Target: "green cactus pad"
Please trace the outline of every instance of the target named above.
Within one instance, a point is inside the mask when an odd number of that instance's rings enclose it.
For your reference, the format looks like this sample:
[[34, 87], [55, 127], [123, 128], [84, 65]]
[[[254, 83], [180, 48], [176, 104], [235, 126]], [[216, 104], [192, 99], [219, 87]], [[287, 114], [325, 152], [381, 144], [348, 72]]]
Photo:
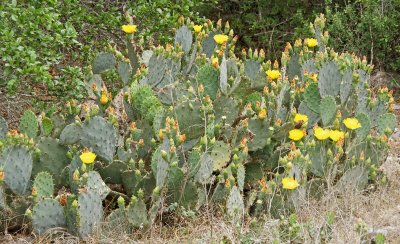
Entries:
[[243, 191], [245, 183], [246, 170], [244, 166], [242, 165], [244, 164], [238, 164], [237, 167], [238, 167], [237, 170], [237, 179], [238, 187], [240, 191]]
[[0, 140], [4, 138], [5, 138], [6, 135], [8, 131], [8, 126], [6, 121], [1, 115], [0, 118]]
[[312, 162], [312, 164], [310, 168], [310, 171], [315, 175], [319, 177], [321, 177], [325, 176], [325, 171], [327, 167], [327, 160], [326, 153], [326, 149], [323, 149], [319, 144], [315, 147], [310, 149], [308, 153]]
[[263, 148], [267, 145], [269, 137], [270, 139], [272, 135], [272, 133], [269, 129], [269, 122], [266, 120], [261, 120], [257, 118], [255, 119], [250, 119], [248, 122], [248, 130], [253, 134], [253, 138], [248, 142], [248, 145], [249, 151], [255, 151]]
[[33, 187], [36, 191], [37, 192], [37, 196], [35, 197], [35, 201], [37, 202], [47, 197], [52, 197], [54, 192], [54, 185], [52, 175], [47, 172], [41, 172], [36, 175], [36, 176], [33, 183]]
[[213, 159], [210, 154], [204, 152], [200, 159], [200, 167], [196, 175], [195, 174], [195, 179], [198, 183], [202, 184], [206, 183], [211, 176], [213, 171], [213, 166], [214, 164]]
[[168, 203], [175, 203], [175, 202], [179, 203], [182, 194], [182, 190], [184, 183], [185, 179], [183, 178], [185, 177], [184, 172], [180, 168], [176, 166], [173, 166], [169, 168], [167, 187], [168, 187], [167, 200]]
[[138, 119], [141, 117], [152, 123], [154, 118], [159, 112], [162, 106], [160, 101], [154, 94], [150, 86], [145, 85], [141, 86], [134, 83], [131, 87], [131, 99], [130, 103], [133, 109], [137, 114]]
[[112, 235], [113, 233], [115, 236], [115, 232], [127, 234], [132, 233], [132, 228], [131, 226], [126, 223], [128, 223], [128, 219], [126, 215], [126, 210], [124, 209], [115, 209], [106, 217], [104, 225], [102, 229], [102, 230], [106, 232], [106, 236], [108, 234]]
[[38, 128], [38, 123], [37, 119], [35, 115], [32, 111], [28, 110], [26, 111], [25, 111], [20, 121], [19, 128], [20, 132], [27, 135], [27, 136], [31, 138], [35, 138], [37, 136], [39, 127]]
[[180, 202], [180, 203], [184, 208], [189, 209], [193, 209], [195, 206], [197, 202], [198, 198], [197, 188], [194, 182], [189, 181], [188, 183], [187, 181], [181, 197]]
[[117, 132], [115, 127], [104, 119], [103, 117], [95, 117], [90, 119], [90, 121], [83, 124], [83, 133], [81, 137], [81, 144], [85, 147], [90, 148], [101, 158], [109, 162], [111, 162], [115, 153], [116, 149], [117, 141]]
[[225, 120], [228, 125], [231, 125], [238, 116], [239, 114], [239, 105], [238, 101], [234, 98], [230, 97], [222, 96], [216, 99], [213, 104], [214, 110], [215, 119], [215, 123], [220, 123], [222, 119], [223, 115], [227, 119]]
[[308, 74], [309, 74], [313, 73], [315, 74], [319, 71], [318, 70], [316, 67], [315, 61], [311, 59], [309, 60], [307, 60], [302, 66], [302, 70], [301, 74], [302, 76], [302, 80], [304, 80], [304, 74], [307, 70]]
[[304, 101], [308, 108], [309, 108], [316, 113], [319, 114], [320, 110], [320, 106], [321, 98], [320, 93], [319, 95], [318, 84], [316, 83], [311, 83], [306, 89], [303, 96], [304, 96]]
[[191, 31], [189, 30], [187, 26], [181, 26], [177, 31], [175, 37], [175, 46], [177, 45], [181, 46], [184, 51], [185, 55], [187, 55], [190, 51], [192, 45], [193, 39], [193, 35]]
[[88, 191], [79, 194], [78, 201], [78, 213], [79, 219], [78, 228], [78, 232], [81, 237], [85, 238], [92, 234], [95, 228], [100, 228], [103, 215], [103, 209], [101, 197], [93, 191]]
[[293, 54], [290, 58], [287, 69], [287, 73], [289, 81], [293, 80], [296, 76], [300, 78], [301, 76], [301, 68], [302, 68], [299, 62], [299, 55], [297, 54]]
[[380, 116], [379, 116], [377, 124], [378, 126], [378, 130], [380, 134], [385, 134], [386, 129], [387, 130], [389, 130], [393, 133], [397, 123], [396, 117], [394, 114], [390, 113], [387, 113]]
[[260, 163], [248, 163], [250, 164], [245, 164], [245, 182], [248, 183], [255, 183], [259, 181], [259, 180], [263, 178], [263, 171], [262, 164]]
[[209, 58], [213, 55], [215, 47], [217, 46], [217, 43], [213, 39], [215, 35], [220, 34], [220, 32], [210, 32], [207, 37], [203, 40], [202, 45], [203, 52], [205, 53], [207, 58]]
[[132, 203], [128, 206], [126, 214], [129, 222], [133, 227], [140, 228], [144, 226], [147, 226], [149, 223], [146, 205], [145, 204], [142, 199], [138, 199], [137, 203], [132, 204]]
[[122, 183], [124, 187], [124, 189], [127, 193], [129, 197], [130, 196], [136, 193], [138, 189], [143, 189], [145, 193], [145, 196], [151, 196], [153, 190], [156, 186], [156, 182], [155, 178], [152, 174], [148, 174], [144, 176], [139, 176], [139, 177], [135, 175], [134, 171], [130, 170], [128, 170], [122, 173]]
[[53, 123], [51, 119], [47, 117], [43, 117], [42, 120], [42, 132], [44, 136], [50, 136], [53, 130]]
[[132, 69], [129, 63], [127, 63], [123, 61], [119, 61], [118, 64], [117, 71], [121, 79], [124, 83], [124, 84], [128, 84], [132, 75]]
[[67, 154], [68, 150], [66, 146], [61, 145], [58, 140], [50, 137], [44, 137], [40, 139], [37, 145], [37, 148], [40, 149], [40, 157], [39, 161], [34, 161], [32, 173], [33, 177], [40, 172], [45, 171], [50, 173], [53, 177], [56, 185], [60, 184], [62, 180], [61, 175], [62, 170], [68, 165], [69, 161]]
[[140, 67], [140, 63], [138, 58], [137, 53], [131, 41], [127, 40], [126, 44], [128, 51], [128, 56], [130, 63], [131, 69], [132, 67], [133, 74], [135, 74], [137, 69]]
[[318, 86], [320, 93], [322, 97], [328, 96], [332, 96], [335, 97], [339, 95], [340, 89], [340, 84], [342, 79], [338, 65], [333, 61], [328, 61], [330, 62], [323, 63], [319, 71], [318, 80]]
[[104, 82], [99, 74], [94, 74], [91, 78], [86, 84], [86, 89], [88, 93], [89, 97], [94, 98], [94, 99], [97, 98], [94, 92], [93, 87], [95, 86], [96, 89], [94, 90], [98, 93], [100, 93], [102, 88], [103, 88]]
[[51, 228], [60, 227], [64, 227], [66, 224], [66, 220], [65, 220], [63, 207], [57, 201], [53, 199], [45, 199], [36, 204], [33, 208], [32, 215], [32, 219], [33, 227], [34, 231], [39, 234], [44, 234], [45, 231]]
[[235, 185], [231, 190], [226, 204], [227, 214], [232, 218], [233, 222], [236, 222], [241, 218], [243, 210], [244, 210], [244, 204], [243, 199], [238, 188]]
[[116, 63], [116, 61], [114, 55], [111, 53], [103, 53], [105, 52], [98, 54], [94, 60], [92, 66], [92, 70], [94, 74], [99, 74], [103, 72], [114, 68]]
[[2, 153], [0, 157], [0, 167], [3, 167], [4, 171], [4, 180], [8, 187], [15, 193], [19, 195], [24, 195], [28, 189], [30, 179], [32, 170], [32, 156], [28, 149], [24, 147], [20, 146], [13, 146], [5, 149]]
[[252, 60], [246, 60], [244, 64], [244, 71], [245, 75], [253, 81], [258, 79], [259, 78], [260, 68], [261, 70], [261, 65], [258, 61]]
[[199, 69], [197, 75], [197, 81], [199, 85], [202, 84], [204, 88], [204, 93], [205, 95], [209, 95], [212, 100], [215, 100], [219, 87], [219, 74], [218, 70], [209, 64], [206, 64]]
[[363, 190], [368, 184], [368, 170], [363, 167], [359, 165], [358, 165], [353, 168], [348, 170], [347, 170], [337, 183], [335, 186], [342, 192], [343, 192], [347, 189], [352, 189]]
[[122, 184], [122, 173], [128, 169], [128, 168], [127, 164], [121, 161], [117, 160], [115, 160], [110, 164], [103, 168], [99, 170], [99, 173], [106, 183], [121, 184]]
[[[234, 92], [237, 87], [238, 87], [241, 80], [241, 78], [237, 62], [233, 59], [230, 59], [226, 60], [224, 56], [223, 58], [220, 67], [220, 89], [223, 94], [228, 95]], [[229, 79], [233, 79], [233, 81], [229, 83]]]
[[231, 156], [231, 148], [229, 144], [222, 141], [218, 141], [213, 145], [211, 153], [211, 155], [213, 163], [213, 171], [219, 171], [223, 169], [229, 161]]
[[371, 122], [367, 114], [361, 113], [363, 114], [358, 114], [356, 117], [361, 125], [361, 127], [356, 130], [356, 136], [359, 141], [363, 141], [369, 134], [371, 129]]
[[325, 96], [327, 97], [322, 98], [320, 106], [320, 113], [323, 124], [325, 126], [331, 125], [336, 115], [336, 103], [334, 97], [330, 96]]
[[64, 145], [68, 145], [77, 143], [79, 142], [83, 132], [82, 130], [82, 126], [80, 124], [74, 123], [66, 126], [62, 131], [60, 137], [60, 143]]
[[194, 101], [186, 101], [178, 104], [174, 107], [174, 111], [176, 116], [175, 119], [178, 120], [180, 130], [182, 134], [186, 134], [187, 141], [201, 137], [204, 133], [204, 124], [203, 120], [202, 115], [203, 114], [200, 109], [202, 104], [196, 100]]
[[192, 150], [194, 151], [189, 152], [188, 158], [187, 159], [189, 170], [189, 177], [194, 177], [197, 173], [200, 167], [200, 163], [201, 153], [198, 151]]
[[91, 191], [95, 193], [100, 196], [101, 200], [104, 200], [111, 190], [110, 189], [104, 182], [101, 177], [99, 173], [95, 171], [91, 171], [88, 173], [87, 186], [86, 191]]
[[340, 95], [341, 103], [342, 105], [346, 103], [350, 95], [352, 94], [353, 90], [353, 74], [351, 69], [349, 69], [345, 71], [342, 78], [342, 81], [340, 85]]
[[151, 163], [152, 170], [154, 175], [156, 179], [157, 185], [159, 187], [163, 186], [167, 176], [168, 172], [169, 165], [162, 156], [162, 151], [169, 152], [170, 147], [169, 143], [167, 139], [164, 139], [163, 143], [156, 150], [153, 154], [152, 156]]

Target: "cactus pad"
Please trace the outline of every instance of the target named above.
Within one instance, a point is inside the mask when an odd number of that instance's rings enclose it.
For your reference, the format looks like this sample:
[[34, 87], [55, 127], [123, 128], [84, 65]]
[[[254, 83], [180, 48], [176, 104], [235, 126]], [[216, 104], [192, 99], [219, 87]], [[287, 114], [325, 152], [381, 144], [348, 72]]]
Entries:
[[93, 191], [88, 191], [80, 194], [78, 198], [78, 212], [79, 216], [78, 231], [80, 236], [84, 238], [89, 236], [93, 232], [95, 228], [99, 228], [103, 217], [103, 209], [101, 197]]
[[322, 98], [320, 106], [320, 113], [322, 121], [324, 126], [326, 126], [330, 125], [333, 121], [335, 117], [336, 113], [336, 106], [335, 99], [331, 96], [327, 96], [323, 98]]
[[320, 106], [321, 98], [320, 93], [319, 95], [318, 84], [316, 83], [311, 83], [306, 89], [303, 96], [304, 96], [304, 101], [308, 108], [309, 108], [316, 113], [319, 114], [320, 110]]
[[331, 96], [335, 97], [339, 95], [340, 89], [340, 85], [342, 78], [339, 69], [338, 65], [333, 61], [328, 61], [330, 62], [323, 63], [319, 71], [318, 80], [318, 86], [320, 93], [322, 97], [330, 95]]
[[94, 60], [92, 65], [92, 69], [94, 74], [99, 74], [103, 72], [114, 68], [116, 63], [116, 61], [114, 55], [110, 53], [103, 53], [105, 52], [98, 54]]
[[95, 193], [100, 196], [101, 199], [104, 200], [111, 190], [110, 189], [103, 181], [99, 173], [95, 171], [91, 171], [88, 173], [87, 186], [87, 191], [91, 191]]
[[27, 135], [27, 136], [31, 138], [35, 138], [37, 136], [38, 132], [38, 123], [37, 119], [35, 115], [32, 111], [28, 110], [26, 111], [25, 111], [20, 121], [19, 128], [20, 132]]
[[390, 130], [393, 133], [397, 123], [395, 114], [389, 113], [387, 113], [380, 116], [379, 116], [377, 124], [379, 133], [384, 135], [386, 130]]
[[191, 31], [189, 30], [187, 26], [181, 26], [177, 31], [175, 37], [175, 45], [180, 45], [184, 51], [185, 55], [187, 55], [190, 51], [192, 44], [193, 40], [193, 36]]
[[216, 98], [219, 87], [219, 71], [209, 64], [206, 64], [199, 69], [197, 75], [197, 81], [199, 85], [202, 84], [204, 88], [204, 93], [205, 95], [209, 95], [212, 100]]
[[196, 175], [195, 176], [195, 180], [200, 183], [202, 184], [206, 183], [211, 176], [213, 171], [214, 161], [213, 163], [213, 158], [208, 153], [204, 153], [200, 158], [200, 166], [198, 171]]
[[213, 146], [211, 153], [211, 155], [213, 163], [213, 171], [219, 171], [223, 169], [229, 161], [231, 156], [231, 149], [230, 145], [222, 141], [217, 141]]
[[238, 188], [235, 185], [231, 190], [226, 204], [227, 212], [227, 214], [231, 217], [232, 217], [233, 222], [237, 222], [240, 219], [244, 209], [244, 204], [243, 199]]
[[37, 194], [35, 198], [35, 201], [39, 202], [38, 201], [43, 199], [47, 197], [52, 197], [54, 192], [54, 185], [53, 180], [51, 174], [50, 174], [46, 172], [41, 172], [36, 175], [36, 176], [33, 183], [33, 187], [36, 191]]
[[36, 233], [43, 234], [47, 230], [51, 228], [58, 227], [64, 227], [66, 224], [66, 220], [65, 220], [63, 207], [57, 201], [53, 199], [44, 199], [34, 206], [32, 216], [33, 227]]
[[147, 226], [149, 223], [146, 206], [143, 200], [139, 199], [136, 203], [132, 204], [132, 203], [128, 206], [126, 214], [127, 214], [127, 218], [130, 224], [135, 227], [138, 228], [145, 226]]
[[0, 165], [4, 170], [4, 180], [8, 187], [15, 193], [19, 195], [24, 195], [28, 187], [31, 175], [32, 169], [32, 157], [30, 153], [27, 148], [20, 146], [13, 146], [5, 149], [2, 154], [0, 158]]

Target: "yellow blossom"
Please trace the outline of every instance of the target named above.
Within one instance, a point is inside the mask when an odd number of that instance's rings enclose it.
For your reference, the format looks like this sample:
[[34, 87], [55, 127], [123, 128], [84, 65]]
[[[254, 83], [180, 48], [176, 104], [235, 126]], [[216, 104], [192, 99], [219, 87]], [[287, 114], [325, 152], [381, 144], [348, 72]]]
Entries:
[[106, 105], [108, 102], [108, 97], [106, 92], [103, 92], [101, 96], [100, 101], [101, 105]]
[[303, 130], [298, 129], [294, 129], [289, 131], [289, 138], [295, 141], [298, 141], [302, 139], [305, 135], [305, 132], [304, 134]]
[[95, 154], [91, 152], [85, 152], [80, 155], [80, 157], [81, 161], [85, 164], [89, 164], [93, 163], [96, 158], [96, 154]]
[[122, 25], [122, 29], [125, 33], [130, 34], [135, 33], [137, 31], [137, 27], [136, 25], [132, 25], [128, 24], [130, 25]]
[[337, 130], [331, 130], [329, 134], [329, 136], [332, 140], [336, 142], [340, 140], [344, 139], [344, 132]]
[[314, 73], [311, 73], [310, 76], [310, 78], [314, 80], [316, 83], [317, 81], [317, 77], [318, 75]]
[[307, 123], [308, 122], [308, 118], [307, 116], [302, 114], [296, 113], [295, 117], [294, 118], [294, 122], [297, 123], [298, 123], [302, 121], [303, 123]]
[[316, 127], [315, 129], [314, 127], [314, 133], [315, 137], [319, 140], [324, 140], [329, 138], [330, 136], [330, 130], [328, 129], [324, 129], [320, 127]]
[[309, 38], [305, 40], [307, 41], [306, 42], [308, 47], [312, 48], [318, 45], [318, 43], [317, 39], [313, 38]]
[[282, 179], [282, 185], [284, 189], [294, 190], [295, 189], [299, 186], [299, 184], [296, 179], [290, 177], [286, 177]]
[[217, 57], [213, 58], [212, 59], [212, 65], [216, 68], [220, 67], [219, 66], [219, 61]]
[[221, 44], [225, 43], [228, 39], [228, 36], [226, 35], [220, 34], [218, 34], [214, 36], [214, 39], [216, 43]]
[[202, 29], [203, 26], [201, 25], [194, 25], [193, 28], [196, 33], [199, 33]]
[[267, 72], [266, 70], [266, 74], [270, 79], [274, 80], [278, 79], [281, 75], [279, 71], [277, 70], [268, 70]]
[[361, 125], [358, 120], [359, 119], [353, 118], [347, 118], [343, 120], [343, 122], [347, 128], [353, 130], [361, 127]]
[[260, 120], [264, 120], [266, 118], [267, 114], [267, 112], [265, 108], [264, 108], [259, 112], [258, 117]]

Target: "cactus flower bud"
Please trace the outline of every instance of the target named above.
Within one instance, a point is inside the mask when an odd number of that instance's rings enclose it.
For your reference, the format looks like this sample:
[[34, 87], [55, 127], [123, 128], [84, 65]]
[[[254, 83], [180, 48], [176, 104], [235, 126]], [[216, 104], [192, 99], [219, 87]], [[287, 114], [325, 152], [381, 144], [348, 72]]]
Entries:
[[131, 199], [130, 200], [130, 204], [134, 204], [133, 205], [137, 203], [138, 199], [136, 196], [132, 195]]
[[161, 129], [159, 129], [159, 140], [162, 141], [163, 139], [163, 130]]
[[119, 196], [117, 200], [118, 206], [120, 208], [124, 208], [125, 206], [125, 199], [121, 196]]
[[161, 155], [164, 160], [167, 160], [167, 156], [168, 156], [167, 152], [165, 150], [161, 150]]
[[79, 181], [80, 174], [78, 170], [79, 169], [76, 169], [73, 174], [73, 180], [75, 181]]
[[161, 191], [160, 186], [159, 188], [158, 186], [153, 189], [153, 194], [157, 196], [160, 194], [160, 189]]
[[140, 188], [137, 192], [138, 197], [139, 199], [143, 199], [144, 195], [144, 193], [143, 189]]
[[136, 169], [134, 172], [134, 173], [136, 177], [140, 177], [141, 175], [141, 174], [140, 170]]
[[26, 216], [31, 219], [32, 217], [32, 211], [28, 208], [25, 213], [25, 217]]
[[77, 200], [74, 200], [71, 205], [73, 208], [77, 208], [78, 207], [78, 203]]

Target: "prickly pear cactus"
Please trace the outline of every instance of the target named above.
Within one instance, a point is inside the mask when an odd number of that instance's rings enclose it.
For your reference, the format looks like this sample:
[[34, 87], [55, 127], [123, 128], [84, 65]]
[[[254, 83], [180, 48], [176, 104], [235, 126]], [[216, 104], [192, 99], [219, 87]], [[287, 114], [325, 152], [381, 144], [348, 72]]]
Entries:
[[110, 53], [99, 53], [94, 60], [92, 65], [92, 69], [94, 74], [99, 74], [107, 70], [112, 69], [115, 67], [116, 61], [114, 55]]
[[83, 192], [79, 194], [78, 199], [78, 218], [79, 222], [76, 224], [78, 228], [78, 232], [80, 236], [84, 238], [89, 236], [96, 228], [100, 228], [103, 217], [103, 210], [101, 196], [94, 191], [86, 191], [88, 192]]
[[38, 202], [43, 199], [46, 198], [50, 198], [53, 196], [54, 190], [54, 185], [52, 175], [46, 172], [41, 172], [36, 175], [36, 176], [34, 180], [32, 188], [32, 192], [35, 192], [35, 201]]
[[20, 121], [19, 130], [20, 128], [21, 133], [26, 134], [27, 136], [31, 138], [35, 138], [37, 136], [38, 132], [38, 123], [37, 119], [35, 115], [32, 111], [28, 110], [26, 111], [25, 111]]
[[39, 202], [33, 207], [32, 215], [32, 219], [33, 227], [34, 231], [39, 234], [43, 234], [49, 229], [57, 227], [66, 227], [66, 222], [63, 208], [57, 200], [51, 199], [44, 199]]
[[26, 148], [22, 146], [12, 146], [5, 149], [2, 153], [0, 159], [0, 166], [4, 171], [4, 180], [8, 187], [15, 193], [19, 195], [24, 195], [28, 189], [31, 176], [33, 162], [31, 152]]

